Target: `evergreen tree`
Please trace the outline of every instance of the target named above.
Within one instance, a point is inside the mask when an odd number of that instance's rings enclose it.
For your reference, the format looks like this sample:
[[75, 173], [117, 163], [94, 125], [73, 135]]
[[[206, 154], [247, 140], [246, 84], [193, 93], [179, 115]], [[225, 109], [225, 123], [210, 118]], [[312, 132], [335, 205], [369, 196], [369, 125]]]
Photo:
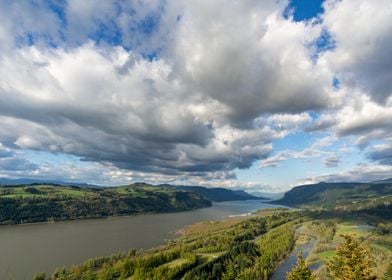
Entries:
[[222, 276], [222, 280], [232, 280], [236, 279], [236, 276], [237, 274], [233, 264], [231, 262], [227, 267], [226, 271]]
[[372, 274], [370, 268], [371, 261], [370, 258], [370, 254], [368, 250], [360, 245], [358, 241], [354, 237], [350, 235], [342, 235], [345, 241], [338, 249], [335, 257], [327, 264], [330, 274], [337, 280], [366, 280], [377, 279]]
[[315, 280], [315, 277], [313, 276], [311, 271], [307, 266], [301, 252], [300, 252], [297, 257], [297, 262], [296, 266], [292, 269], [292, 271], [287, 274], [287, 280]]

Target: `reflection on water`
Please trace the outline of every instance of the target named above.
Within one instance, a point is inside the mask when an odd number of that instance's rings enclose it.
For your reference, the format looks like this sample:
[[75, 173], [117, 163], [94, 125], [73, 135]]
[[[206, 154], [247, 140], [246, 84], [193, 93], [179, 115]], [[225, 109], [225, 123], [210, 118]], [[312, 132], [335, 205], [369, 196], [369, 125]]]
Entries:
[[240, 215], [255, 211], [262, 208], [271, 208], [271, 205], [254, 200], [255, 201], [243, 201], [215, 203], [212, 207], [185, 212], [165, 214], [158, 214], [118, 217], [103, 219], [68, 221], [62, 222], [8, 226], [0, 226], [0, 279], [31, 279], [35, 272], [40, 271], [52, 272], [56, 267], [81, 263], [89, 258], [108, 255], [121, 251], [126, 251], [131, 248], [150, 248], [164, 243], [166, 239], [174, 238], [177, 230], [187, 225], [204, 220], [219, 220], [232, 215]]

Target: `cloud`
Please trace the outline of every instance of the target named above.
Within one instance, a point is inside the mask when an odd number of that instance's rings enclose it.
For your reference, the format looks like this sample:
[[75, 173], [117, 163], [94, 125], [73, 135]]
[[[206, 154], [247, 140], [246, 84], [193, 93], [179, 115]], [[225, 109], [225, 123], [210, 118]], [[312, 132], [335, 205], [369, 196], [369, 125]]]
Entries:
[[318, 37], [321, 31], [318, 26], [309, 25], [285, 19], [282, 15], [285, 5], [270, 1], [265, 1], [262, 6], [258, 2], [250, 1], [244, 1], [240, 4], [236, 2], [226, 1], [220, 2], [200, 1], [196, 2], [188, 1], [183, 8], [181, 20], [178, 26], [177, 35], [177, 40], [173, 40], [170, 54], [178, 64], [179, 73], [193, 86], [194, 90], [219, 102], [227, 107], [227, 117], [234, 123], [240, 123], [249, 121], [263, 113], [300, 113], [306, 110], [316, 110], [325, 108], [333, 105], [335, 101], [331, 93], [331, 86], [332, 76], [323, 66], [312, 62], [309, 48], [306, 46]]
[[366, 147], [368, 145], [374, 140], [382, 140], [392, 136], [392, 109], [391, 105], [381, 105], [375, 102], [368, 96], [361, 92], [356, 91], [349, 93], [347, 93], [345, 102], [340, 108], [324, 113], [320, 118], [306, 127], [307, 132], [324, 130], [328, 129], [332, 133], [334, 133], [339, 138], [352, 136], [356, 136], [356, 144], [362, 148]]
[[35, 170], [39, 167], [38, 166], [32, 162], [24, 158], [19, 155], [14, 151], [12, 149], [6, 148], [0, 141], [0, 175], [4, 175], [4, 173], [11, 172], [27, 172]]
[[385, 165], [363, 164], [358, 165], [353, 167], [353, 168], [334, 173], [325, 174], [304, 179], [303, 181], [309, 184], [323, 181], [328, 182], [366, 182], [385, 179], [391, 177], [392, 166]]
[[337, 156], [332, 156], [324, 158], [324, 163], [326, 167], [330, 168], [337, 167], [340, 161], [340, 158]]
[[373, 146], [367, 156], [370, 160], [377, 162], [380, 164], [387, 165], [392, 165], [392, 139], [389, 139], [386, 143], [378, 145]]
[[362, 0], [347, 0], [343, 1], [329, 0], [324, 3], [325, 12], [322, 17], [323, 24], [331, 35], [336, 45], [336, 49], [332, 52], [325, 53], [325, 58], [338, 79], [345, 86], [352, 88], [359, 88], [366, 92], [374, 101], [380, 104], [386, 104], [392, 93], [392, 58], [389, 51], [392, 47], [392, 8], [390, 0], [376, 0], [372, 1]]
[[[60, 3], [44, 2], [0, 2], [0, 132], [0, 156], [4, 170], [19, 166], [18, 170], [26, 169], [31, 176], [82, 177], [86, 179], [119, 182], [125, 179], [176, 182], [184, 179], [205, 184], [210, 182], [236, 186], [236, 170], [249, 168], [258, 161], [262, 167], [274, 166], [290, 158], [299, 159], [320, 158], [329, 167], [338, 164], [338, 155], [325, 150], [340, 138], [355, 136], [360, 147], [372, 146], [372, 142], [392, 137], [391, 59], [387, 50], [391, 49], [391, 9], [386, 0], [367, 1], [363, 0], [325, 1], [325, 14], [311, 20], [298, 22], [284, 16], [289, 1], [272, 0], [216, 1], [135, 1], [69, 1]], [[320, 139], [303, 151], [287, 150], [273, 153], [273, 142], [299, 131], [306, 133], [325, 132], [330, 136]], [[57, 172], [53, 164], [38, 164], [22, 159], [18, 153], [26, 150], [41, 151], [59, 155], [74, 155], [78, 164], [64, 165], [63, 172]], [[388, 148], [376, 145], [367, 159], [385, 164], [389, 160], [379, 155]], [[318, 46], [320, 40], [327, 37], [335, 43], [333, 48]]]
[[36, 164], [32, 163], [27, 160], [20, 158], [16, 158], [13, 157], [9, 158], [0, 158], [0, 170], [2, 170], [2, 172], [7, 171], [21, 171], [25, 172], [28, 171], [35, 170], [39, 167]]
[[45, 45], [49, 43], [57, 43], [61, 41], [60, 27], [61, 22], [57, 15], [53, 11], [49, 9], [47, 1], [14, 1], [8, 2], [3, 0], [0, 4], [0, 16], [1, 20], [0, 31], [0, 49], [3, 53], [7, 50], [13, 49], [15, 45], [36, 44], [41, 44]]
[[[21, 25], [15, 34], [22, 37], [32, 33], [32, 41], [18, 46], [14, 37], [15, 46], [3, 54], [0, 63], [0, 141], [14, 149], [28, 149], [75, 155], [84, 161], [95, 162], [125, 170], [179, 176], [183, 174], [207, 177], [218, 174], [223, 179], [235, 169], [249, 168], [254, 162], [267, 157], [272, 150], [272, 142], [299, 129], [311, 119], [305, 110], [320, 110], [334, 105], [331, 87], [331, 73], [322, 66], [312, 61], [307, 45], [319, 36], [320, 28], [309, 23], [296, 23], [282, 16], [286, 4], [270, 0], [260, 3], [252, 1], [234, 2], [178, 2], [167, 4], [163, 10], [161, 1], [131, 1], [118, 4], [114, 2], [70, 1], [65, 5], [53, 8], [40, 3], [47, 23], [57, 23], [48, 31], [42, 26]], [[11, 40], [13, 29], [12, 20], [15, 15], [9, 15], [5, 21], [10, 25], [6, 37]], [[55, 43], [56, 48], [37, 42], [46, 35]], [[36, 7], [28, 6], [20, 12], [29, 18]], [[160, 50], [159, 55], [153, 59], [145, 56], [155, 50]], [[107, 33], [118, 33], [118, 38], [110, 37]], [[157, 40], [164, 37], [171, 40]]]
[[[233, 128], [230, 124], [219, 123], [211, 116], [204, 114], [215, 104], [205, 104], [196, 96], [189, 95], [169, 77], [171, 69], [162, 61], [146, 61], [140, 58], [134, 58], [122, 48], [117, 48], [105, 55], [91, 43], [69, 53], [64, 50], [43, 52], [33, 47], [26, 48], [16, 54], [12, 61], [19, 60], [18, 64], [5, 62], [0, 67], [5, 80], [9, 81], [12, 86], [6, 85], [2, 87], [0, 96], [2, 113], [0, 135], [4, 143], [11, 143], [20, 148], [69, 153], [90, 161], [111, 162], [121, 168], [174, 174], [185, 171], [210, 171], [249, 167], [253, 161], [266, 156], [271, 150], [270, 142], [280, 137], [282, 132], [278, 132], [268, 127]], [[126, 74], [120, 74], [118, 70], [131, 59], [135, 60], [133, 65]], [[31, 72], [23, 72], [22, 67], [31, 67]], [[17, 80], [25, 80], [24, 84], [16, 83]], [[91, 62], [96, 67], [90, 68]]]
[[271, 156], [261, 161], [260, 166], [261, 168], [272, 167], [277, 167], [279, 163], [288, 159], [288, 157], [287, 153], [283, 153], [285, 152], [281, 153], [276, 154], [278, 155]]
[[[323, 149], [333, 144], [337, 139], [333, 136], [327, 136], [322, 138], [317, 139], [311, 146], [300, 151], [290, 150], [286, 150], [280, 151], [276, 154], [265, 159], [261, 160], [260, 165], [261, 168], [270, 167], [277, 167], [281, 161], [285, 161], [291, 159], [297, 159], [302, 160], [321, 157], [324, 156], [329, 156], [323, 161], [325, 162], [332, 163], [334, 158], [337, 157], [331, 152]], [[326, 164], [329, 168], [328, 164]]]
[[392, 24], [390, 20], [392, 13], [392, 7], [388, 1], [378, 0], [369, 2], [364, 0], [355, 1], [351, 0], [339, 1], [329, 0], [324, 2], [324, 12], [320, 19], [322, 25], [336, 46], [319, 54], [318, 63], [323, 64], [334, 73], [337, 84], [336, 92], [342, 95], [341, 103], [334, 108], [325, 110], [317, 119], [306, 128], [306, 132], [323, 131], [328, 131], [340, 138], [355, 136], [356, 144], [362, 149], [370, 145], [374, 141], [382, 141], [391, 136], [392, 128], [391, 124], [392, 114], [391, 92], [392, 84], [392, 61], [388, 51], [392, 45]]
[[278, 163], [289, 159], [298, 159], [302, 160], [307, 159], [319, 157], [330, 154], [330, 152], [325, 151], [317, 149], [315, 149], [311, 147], [312, 148], [307, 148], [301, 151], [283, 150], [285, 151], [278, 152], [275, 156], [271, 156], [263, 160], [261, 160], [261, 164], [259, 165], [263, 168], [268, 167], [274, 167], [278, 166]]

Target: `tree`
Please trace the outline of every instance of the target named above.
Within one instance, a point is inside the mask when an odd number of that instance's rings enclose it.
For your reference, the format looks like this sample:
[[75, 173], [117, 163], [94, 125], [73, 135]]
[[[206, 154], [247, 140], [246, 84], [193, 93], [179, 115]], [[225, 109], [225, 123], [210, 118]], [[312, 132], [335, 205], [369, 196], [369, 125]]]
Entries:
[[222, 276], [222, 280], [232, 280], [236, 279], [236, 276], [237, 274], [233, 264], [234, 263], [230, 263], [230, 265], [229, 263], [225, 272]]
[[292, 269], [292, 271], [287, 274], [287, 280], [315, 280], [315, 278], [312, 274], [311, 270], [308, 268], [302, 255], [302, 252], [300, 252], [297, 256], [297, 262], [296, 266]]
[[335, 279], [340, 280], [366, 280], [377, 279], [372, 274], [370, 269], [371, 261], [370, 253], [366, 248], [362, 247], [358, 241], [354, 237], [350, 235], [341, 235], [344, 239], [344, 243], [340, 245], [338, 249], [335, 257], [327, 264], [329, 272]]

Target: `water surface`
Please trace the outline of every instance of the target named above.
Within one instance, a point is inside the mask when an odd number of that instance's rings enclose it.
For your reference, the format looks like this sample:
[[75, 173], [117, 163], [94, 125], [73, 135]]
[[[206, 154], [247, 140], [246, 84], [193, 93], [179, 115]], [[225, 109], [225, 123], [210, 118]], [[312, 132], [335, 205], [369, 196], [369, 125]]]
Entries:
[[298, 253], [302, 251], [302, 255], [305, 260], [306, 258], [316, 242], [316, 239], [312, 238], [311, 238], [309, 242], [305, 244], [302, 244], [296, 247], [288, 257], [279, 265], [277, 269], [273, 274], [270, 280], [281, 280], [286, 279], [286, 277], [287, 273], [291, 271], [294, 266], [296, 265]]
[[89, 258], [109, 255], [121, 251], [127, 251], [131, 248], [149, 248], [163, 244], [167, 240], [175, 237], [175, 233], [178, 229], [196, 222], [207, 220], [219, 220], [232, 215], [239, 215], [255, 211], [262, 208], [272, 208], [271, 204], [265, 204], [260, 201], [254, 200], [250, 201], [242, 201], [214, 203], [212, 207], [184, 212], [165, 214], [155, 214], [117, 217], [102, 219], [68, 221], [51, 223], [31, 224], [11, 226], [0, 226], [0, 279], [31, 279], [37, 270], [52, 273], [56, 267], [78, 264]]

